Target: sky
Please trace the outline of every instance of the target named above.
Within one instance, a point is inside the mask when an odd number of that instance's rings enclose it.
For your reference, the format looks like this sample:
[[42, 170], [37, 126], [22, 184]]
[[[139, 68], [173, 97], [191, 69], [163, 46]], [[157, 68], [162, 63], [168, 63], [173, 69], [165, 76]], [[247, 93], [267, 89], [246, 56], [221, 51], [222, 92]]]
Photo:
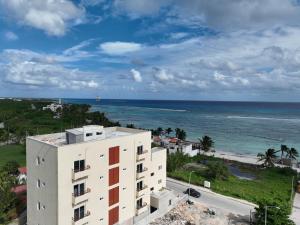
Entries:
[[139, 99], [206, 100], [260, 101], [299, 101], [300, 97], [300, 1], [294, 0], [139, 0], [0, 0], [0, 96], [20, 97], [83, 98], [92, 98]]

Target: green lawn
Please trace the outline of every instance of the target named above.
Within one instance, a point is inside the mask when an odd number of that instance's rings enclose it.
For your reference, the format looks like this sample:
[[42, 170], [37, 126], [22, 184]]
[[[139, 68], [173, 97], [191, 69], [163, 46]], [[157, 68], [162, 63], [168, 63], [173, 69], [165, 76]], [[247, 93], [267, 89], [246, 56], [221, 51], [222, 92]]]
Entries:
[[7, 145], [3, 146], [0, 146], [0, 167], [4, 165], [7, 162], [13, 160], [17, 161], [20, 165], [20, 166], [24, 166], [26, 165], [26, 161], [25, 148], [23, 145]]
[[[211, 180], [211, 186], [212, 190], [221, 194], [247, 200], [254, 203], [259, 203], [260, 201], [269, 200], [285, 206], [290, 207], [291, 186], [293, 174], [295, 176], [297, 175], [289, 169], [270, 168], [266, 169], [261, 169], [253, 168], [253, 174], [254, 172], [257, 178], [254, 180], [245, 180], [239, 179], [235, 176], [231, 176], [225, 180], [219, 179]], [[185, 169], [179, 169], [168, 173], [168, 176], [177, 179], [188, 182], [189, 176], [189, 171]], [[204, 180], [208, 180], [201, 172], [197, 172], [192, 174], [191, 181], [192, 184], [203, 186]]]

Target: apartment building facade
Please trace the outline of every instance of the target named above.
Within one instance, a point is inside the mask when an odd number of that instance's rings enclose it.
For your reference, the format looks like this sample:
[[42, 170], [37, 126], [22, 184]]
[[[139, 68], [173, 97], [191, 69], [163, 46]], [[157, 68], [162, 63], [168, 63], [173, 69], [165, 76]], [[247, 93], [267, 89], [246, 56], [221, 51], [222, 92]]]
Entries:
[[82, 225], [86, 224], [99, 225], [107, 225], [120, 224], [129, 225], [134, 224], [135, 220], [148, 215], [152, 210], [157, 208], [157, 202], [151, 207], [151, 194], [166, 187], [166, 150], [162, 148], [151, 149], [151, 132], [142, 130], [117, 127], [104, 128], [100, 126], [85, 126], [85, 127], [68, 130], [66, 132], [28, 137], [26, 146], [27, 156], [27, 225]]

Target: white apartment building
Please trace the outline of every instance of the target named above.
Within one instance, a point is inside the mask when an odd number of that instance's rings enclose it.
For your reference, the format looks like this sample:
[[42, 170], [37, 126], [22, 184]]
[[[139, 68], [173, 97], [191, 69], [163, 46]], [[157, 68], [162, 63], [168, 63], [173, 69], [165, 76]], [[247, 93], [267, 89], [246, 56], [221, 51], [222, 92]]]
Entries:
[[159, 211], [159, 206], [164, 206], [172, 199], [161, 198], [159, 193], [166, 190], [166, 150], [162, 148], [151, 149], [151, 132], [142, 130], [118, 127], [103, 128], [102, 126], [91, 125], [69, 130], [65, 132], [28, 137], [27, 141], [27, 225], [109, 225], [118, 224], [131, 225], [136, 223], [153, 211]]

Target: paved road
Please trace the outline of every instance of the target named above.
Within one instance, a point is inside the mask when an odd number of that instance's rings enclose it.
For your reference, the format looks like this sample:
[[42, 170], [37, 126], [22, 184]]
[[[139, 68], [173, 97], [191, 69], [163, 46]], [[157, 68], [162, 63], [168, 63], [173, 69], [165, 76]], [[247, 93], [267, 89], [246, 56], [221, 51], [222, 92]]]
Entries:
[[[191, 197], [192, 201], [197, 201], [217, 210], [221, 210], [224, 212], [232, 213], [236, 215], [247, 216], [245, 215], [250, 215], [250, 210], [254, 211], [254, 204], [241, 201], [237, 200], [233, 200], [232, 198], [228, 197], [212, 192], [201, 187], [197, 187], [192, 185], [192, 187], [199, 191], [201, 193], [201, 197], [199, 198], [195, 198]], [[183, 190], [184, 191], [188, 188], [188, 184], [180, 181], [173, 180], [168, 178], [167, 181], [167, 186], [168, 188], [173, 190], [179, 194], [183, 194]]]

